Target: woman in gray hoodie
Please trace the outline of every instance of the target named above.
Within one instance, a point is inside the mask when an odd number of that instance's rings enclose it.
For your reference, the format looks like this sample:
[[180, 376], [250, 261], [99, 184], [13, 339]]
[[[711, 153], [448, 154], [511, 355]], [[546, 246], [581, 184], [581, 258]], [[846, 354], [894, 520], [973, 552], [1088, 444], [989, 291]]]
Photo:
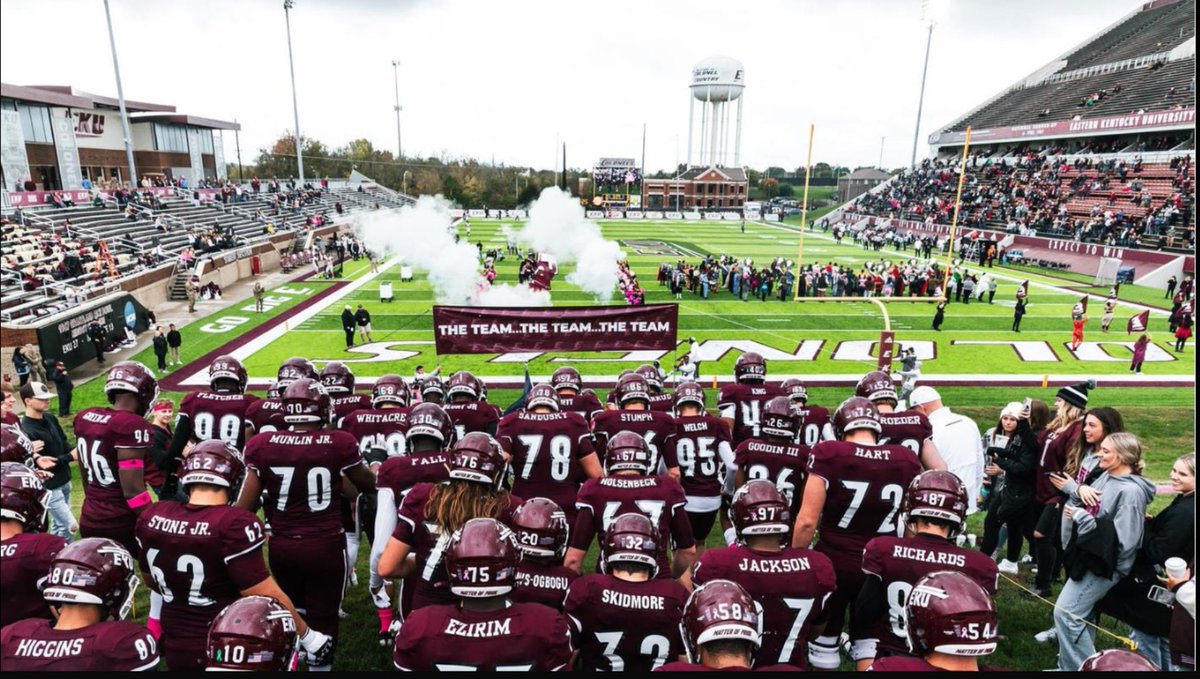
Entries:
[[1086, 571], [1079, 580], [1068, 579], [1055, 603], [1054, 620], [1059, 646], [1058, 669], [1062, 671], [1078, 671], [1083, 661], [1095, 652], [1094, 631], [1086, 622], [1092, 618], [1096, 605], [1113, 586], [1130, 572], [1143, 537], [1145, 509], [1155, 497], [1155, 484], [1141, 475], [1144, 467], [1141, 444], [1135, 435], [1123, 432], [1109, 435], [1101, 442], [1098, 468], [1103, 472], [1092, 484], [1079, 486], [1068, 498], [1063, 511], [1062, 540], [1065, 547], [1073, 533], [1082, 536], [1097, 529], [1097, 521], [1103, 519], [1113, 523], [1118, 541], [1115, 572], [1108, 579]]

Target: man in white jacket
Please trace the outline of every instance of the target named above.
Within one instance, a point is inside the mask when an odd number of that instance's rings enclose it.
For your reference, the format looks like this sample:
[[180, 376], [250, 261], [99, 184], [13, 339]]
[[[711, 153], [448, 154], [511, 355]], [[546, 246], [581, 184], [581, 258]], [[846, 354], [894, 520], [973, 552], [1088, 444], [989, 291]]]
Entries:
[[979, 426], [968, 417], [953, 412], [943, 404], [939, 393], [930, 386], [919, 386], [910, 395], [910, 408], [924, 413], [928, 418], [933, 429], [933, 440], [949, 471], [959, 477], [967, 488], [969, 501], [968, 514], [975, 514], [984, 471], [985, 462]]

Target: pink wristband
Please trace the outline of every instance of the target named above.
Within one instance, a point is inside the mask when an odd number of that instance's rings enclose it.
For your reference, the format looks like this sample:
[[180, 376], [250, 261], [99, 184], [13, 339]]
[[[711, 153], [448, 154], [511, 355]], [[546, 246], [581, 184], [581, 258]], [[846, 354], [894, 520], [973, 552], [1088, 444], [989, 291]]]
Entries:
[[148, 491], [144, 491], [140, 494], [127, 500], [127, 504], [130, 509], [137, 509], [147, 504], [151, 503], [151, 497]]
[[119, 469], [140, 469], [144, 468], [144, 460], [140, 459], [129, 459], [125, 460], [119, 460], [118, 465]]

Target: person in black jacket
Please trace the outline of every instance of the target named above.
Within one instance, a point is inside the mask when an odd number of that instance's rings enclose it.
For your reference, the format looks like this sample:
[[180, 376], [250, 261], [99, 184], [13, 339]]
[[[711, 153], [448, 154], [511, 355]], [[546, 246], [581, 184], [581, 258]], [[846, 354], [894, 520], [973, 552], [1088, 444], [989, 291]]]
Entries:
[[68, 541], [79, 528], [71, 509], [71, 464], [75, 458], [75, 448], [70, 444], [62, 427], [51, 413], [49, 400], [54, 396], [42, 382], [30, 381], [20, 388], [20, 395], [25, 407], [25, 414], [20, 418], [19, 425], [23, 433], [34, 443], [36, 467], [40, 472], [51, 475], [43, 480], [43, 487], [49, 494], [47, 509], [51, 521], [50, 532]]
[[106, 363], [103, 355], [104, 351], [104, 342], [106, 338], [106, 334], [103, 328], [97, 320], [93, 320], [89, 325], [87, 331], [87, 335], [95, 351], [97, 361], [101, 364]]
[[49, 379], [55, 383], [58, 399], [58, 417], [67, 417], [71, 411], [71, 403], [74, 384], [66, 368], [62, 361], [55, 361], [53, 367], [49, 375]]
[[355, 316], [350, 305], [346, 305], [341, 315], [341, 320], [345, 334], [346, 346], [347, 350], [354, 346], [354, 338], [356, 326]]
[[992, 483], [981, 548], [984, 553], [991, 555], [1000, 544], [1002, 528], [1007, 528], [1006, 555], [998, 567], [1003, 573], [1016, 574], [1019, 569], [1018, 563], [1023, 540], [1027, 539], [1032, 546], [1032, 533], [1038, 508], [1034, 498], [1035, 480], [1039, 451], [1037, 435], [1049, 419], [1049, 410], [1043, 401], [1031, 399], [1028, 404], [1012, 402], [1003, 409], [999, 423], [984, 436], [986, 462], [985, 473]]
[[171, 400], [163, 398], [158, 400], [153, 406], [149, 415], [153, 440], [149, 450], [145, 476], [147, 484], [153, 489], [159, 501], [170, 500], [186, 502], [188, 498], [178, 483], [177, 474], [180, 460], [170, 455], [173, 433], [170, 426], [174, 413], [174, 404]]
[[172, 365], [183, 365], [180, 356], [180, 351], [182, 340], [181, 335], [173, 322], [170, 326], [166, 336], [170, 357], [170, 361]]
[[1024, 298], [1017, 298], [1014, 311], [1013, 323], [1011, 329], [1014, 332], [1020, 333], [1020, 324], [1023, 316], [1026, 312], [1026, 302]]
[[161, 328], [156, 329], [153, 341], [153, 349], [157, 359], [158, 369], [166, 373], [167, 367], [166, 359], [168, 352], [168, 342]]

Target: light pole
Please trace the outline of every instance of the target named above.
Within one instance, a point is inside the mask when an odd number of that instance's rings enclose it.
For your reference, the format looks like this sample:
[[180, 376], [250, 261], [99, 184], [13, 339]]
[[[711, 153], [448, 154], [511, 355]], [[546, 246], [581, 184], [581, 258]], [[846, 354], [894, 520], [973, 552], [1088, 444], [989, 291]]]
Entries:
[[104, 0], [107, 24], [110, 40], [110, 45], [116, 80], [119, 107], [123, 130], [125, 148], [130, 176], [129, 180], [132, 186], [137, 186], [137, 176], [131, 140], [131, 134], [128, 115], [123, 94], [123, 90], [115, 44], [115, 40], [108, 0]]
[[295, 143], [297, 159], [298, 181], [298, 186], [302, 187], [304, 183], [304, 169], [302, 155], [301, 138], [298, 115], [298, 106], [294, 70], [294, 66], [290, 28], [290, 10], [294, 5], [294, 0], [284, 0], [285, 20], [287, 31], [289, 58], [289, 65], [293, 95], [293, 101], [295, 128]]
[[923, 11], [923, 19], [928, 23], [927, 40], [919, 98], [917, 115], [910, 163], [910, 167], [915, 166], [919, 137], [924, 95], [930, 52], [932, 36], [935, 20], [931, 13], [930, 0], [924, 0], [922, 5]]
[[395, 100], [394, 109], [396, 117], [397, 139], [398, 148], [397, 159], [398, 162], [403, 160], [400, 113], [402, 109], [399, 100], [398, 72], [399, 60], [393, 60], [392, 63], [394, 71], [395, 89]]

